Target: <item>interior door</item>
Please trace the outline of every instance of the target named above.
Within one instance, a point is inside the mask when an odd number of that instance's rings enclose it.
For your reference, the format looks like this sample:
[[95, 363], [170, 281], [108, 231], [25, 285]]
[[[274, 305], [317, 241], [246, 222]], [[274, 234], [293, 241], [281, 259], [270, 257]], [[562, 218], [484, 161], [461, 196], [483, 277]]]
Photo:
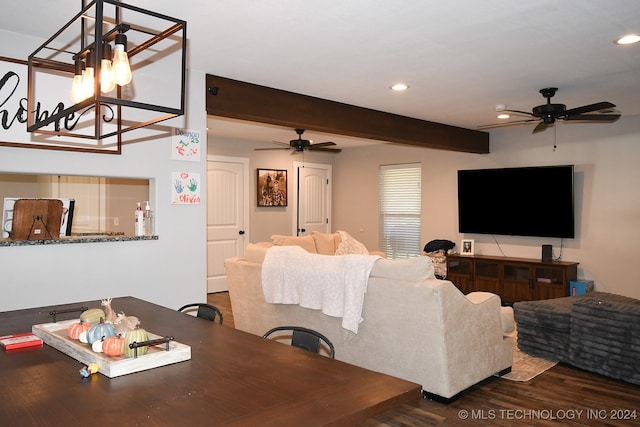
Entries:
[[248, 237], [246, 226], [248, 225], [248, 160], [210, 156], [207, 163], [207, 292], [210, 293], [228, 290], [224, 268], [224, 260], [229, 257], [242, 256]]
[[298, 202], [297, 231], [297, 235], [306, 235], [314, 231], [325, 233], [331, 233], [330, 208], [331, 189], [330, 185], [331, 165], [308, 165], [302, 165], [297, 167], [297, 181], [298, 187], [297, 198]]

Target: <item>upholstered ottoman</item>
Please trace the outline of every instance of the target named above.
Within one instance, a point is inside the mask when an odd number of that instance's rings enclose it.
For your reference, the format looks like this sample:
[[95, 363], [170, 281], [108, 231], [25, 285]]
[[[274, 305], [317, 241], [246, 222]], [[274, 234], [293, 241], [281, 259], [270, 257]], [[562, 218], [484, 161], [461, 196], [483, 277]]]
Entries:
[[601, 293], [594, 293], [591, 298], [577, 299], [573, 305], [570, 332], [570, 363], [579, 368], [636, 384], [640, 384], [640, 300], [613, 294]]
[[559, 361], [568, 361], [570, 352], [569, 342], [570, 334], [571, 313], [574, 302], [585, 296], [579, 296], [533, 301], [525, 301], [514, 303], [513, 307], [518, 333], [518, 347], [526, 353], [536, 356]]

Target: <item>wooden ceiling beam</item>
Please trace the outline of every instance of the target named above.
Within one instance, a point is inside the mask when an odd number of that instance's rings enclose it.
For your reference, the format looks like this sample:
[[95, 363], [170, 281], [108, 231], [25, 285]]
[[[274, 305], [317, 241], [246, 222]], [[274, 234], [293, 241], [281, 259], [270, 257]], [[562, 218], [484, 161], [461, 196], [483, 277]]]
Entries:
[[457, 127], [379, 111], [235, 80], [208, 74], [206, 78], [206, 110], [209, 115], [263, 123], [307, 130], [429, 148], [472, 153], [489, 153], [489, 133]]

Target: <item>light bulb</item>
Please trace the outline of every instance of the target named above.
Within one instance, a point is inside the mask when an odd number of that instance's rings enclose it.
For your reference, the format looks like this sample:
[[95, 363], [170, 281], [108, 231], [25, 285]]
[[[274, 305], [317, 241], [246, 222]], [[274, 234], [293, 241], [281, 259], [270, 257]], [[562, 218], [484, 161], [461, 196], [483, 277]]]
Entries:
[[95, 78], [94, 67], [87, 67], [83, 75], [82, 82], [82, 86], [85, 99], [91, 97], [93, 97], [94, 93]]
[[83, 89], [85, 98], [89, 98], [94, 96], [95, 76], [95, 67], [94, 69], [95, 61], [95, 55], [92, 51], [87, 54], [86, 64], [86, 68], [83, 75], [82, 84]]
[[111, 59], [112, 52], [110, 44], [104, 43], [102, 46], [102, 53], [100, 77], [100, 82], [101, 92], [106, 93], [110, 92], [114, 89], [116, 84], [113, 75]]
[[75, 60], [75, 71], [71, 89], [71, 98], [73, 102], [77, 104], [86, 98], [85, 95], [84, 88], [82, 83], [83, 79], [84, 62], [81, 60]]
[[126, 36], [123, 34], [117, 34], [115, 40], [113, 63], [112, 66], [114, 79], [117, 84], [121, 86], [128, 84], [132, 80], [132, 75], [126, 49]]

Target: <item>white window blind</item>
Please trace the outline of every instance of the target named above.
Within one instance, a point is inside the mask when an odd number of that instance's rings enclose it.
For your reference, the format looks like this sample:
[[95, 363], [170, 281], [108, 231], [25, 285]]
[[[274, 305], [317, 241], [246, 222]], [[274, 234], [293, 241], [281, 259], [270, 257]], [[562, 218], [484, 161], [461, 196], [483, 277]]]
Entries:
[[379, 219], [380, 249], [386, 253], [387, 257], [392, 259], [417, 257], [421, 254], [420, 242], [421, 214], [421, 164], [399, 164], [397, 165], [381, 165], [379, 173]]

